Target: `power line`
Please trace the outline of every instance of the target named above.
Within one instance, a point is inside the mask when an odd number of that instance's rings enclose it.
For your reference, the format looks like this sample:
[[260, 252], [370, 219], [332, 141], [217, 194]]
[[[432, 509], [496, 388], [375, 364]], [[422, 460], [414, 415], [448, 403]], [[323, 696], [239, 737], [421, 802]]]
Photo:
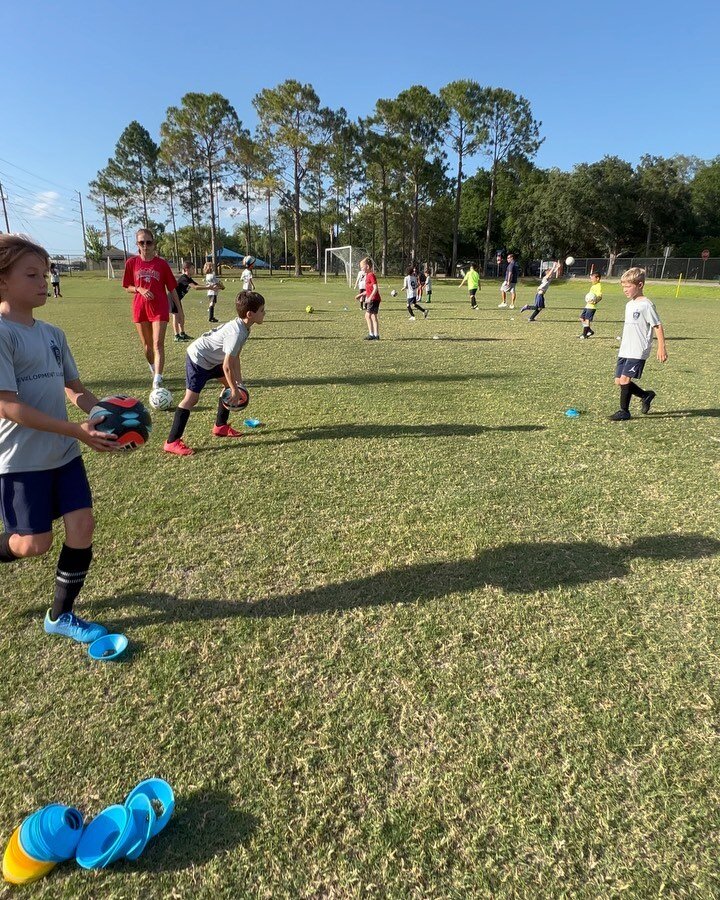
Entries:
[[38, 175], [7, 160], [0, 158], [0, 161], [15, 168], [36, 179], [58, 187], [72, 195], [73, 190], [65, 186], [51, 180]]
[[56, 191], [49, 192], [42, 186], [30, 184], [22, 179], [18, 179], [16, 175], [9, 173], [0, 167], [0, 172], [7, 183], [11, 183], [18, 188], [27, 192], [36, 194], [42, 192], [49, 193], [53, 193], [66, 200], [72, 199], [72, 195], [68, 194], [61, 194]]

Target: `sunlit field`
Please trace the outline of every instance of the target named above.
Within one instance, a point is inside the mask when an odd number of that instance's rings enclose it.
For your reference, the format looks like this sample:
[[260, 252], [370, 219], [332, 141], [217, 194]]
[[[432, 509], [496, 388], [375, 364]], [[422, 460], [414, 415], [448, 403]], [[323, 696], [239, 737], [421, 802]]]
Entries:
[[[170, 781], [178, 798], [175, 817], [139, 860], [93, 874], [65, 864], [22, 894], [46, 898], [243, 897], [714, 897], [720, 893], [720, 446], [717, 351], [720, 288], [649, 284], [668, 336], [668, 363], [650, 358], [641, 384], [658, 392], [651, 414], [616, 423], [607, 419], [619, 406], [613, 376], [625, 300], [617, 283], [607, 284], [591, 340], [578, 341], [586, 280], [551, 285], [539, 324], [499, 305], [499, 283], [484, 283], [476, 313], [457, 282], [435, 281], [429, 319], [408, 321], [397, 278], [381, 279], [380, 342], [366, 342], [363, 316], [344, 282], [258, 276], [268, 312], [241, 355], [251, 406], [230, 422], [248, 433], [235, 442], [210, 435], [219, 389], [208, 387], [184, 435], [196, 455], [180, 459], [161, 452], [173, 414], [156, 412], [150, 445], [132, 454], [85, 454], [98, 522], [95, 557], [77, 612], [127, 634], [131, 648], [118, 663], [92, 662], [82, 647], [42, 633], [61, 537], [49, 557], [1, 568], [0, 829], [4, 841], [27, 814], [50, 801], [76, 805], [90, 816], [122, 798], [141, 779], [156, 774]], [[85, 382], [100, 396], [123, 391], [147, 400], [151, 381], [118, 279], [64, 277], [62, 301], [51, 300], [39, 314], [65, 329]], [[166, 385], [181, 399], [185, 345], [167, 343]], [[207, 328], [204, 291], [185, 298], [191, 336]], [[227, 321], [239, 282], [228, 272], [216, 315]], [[533, 300], [535, 280], [520, 285], [518, 306]], [[254, 431], [241, 425], [244, 414], [265, 423]]]

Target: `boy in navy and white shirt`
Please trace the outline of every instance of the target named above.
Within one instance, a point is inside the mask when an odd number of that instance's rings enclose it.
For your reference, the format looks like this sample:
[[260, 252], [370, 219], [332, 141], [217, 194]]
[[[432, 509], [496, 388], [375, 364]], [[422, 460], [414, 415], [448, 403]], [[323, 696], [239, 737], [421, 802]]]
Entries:
[[621, 277], [621, 286], [628, 301], [626, 305], [623, 332], [615, 374], [615, 382], [620, 388], [620, 409], [609, 418], [614, 421], [623, 421], [631, 418], [629, 408], [632, 395], [641, 398], [641, 411], [645, 414], [649, 413], [651, 404], [657, 394], [653, 390], [644, 391], [632, 380], [641, 378], [646, 361], [650, 355], [654, 332], [658, 340], [657, 359], [662, 363], [666, 362], [668, 357], [663, 327], [653, 303], [643, 295], [646, 274], [643, 269], [635, 267], [626, 271]]
[[403, 288], [406, 293], [406, 298], [407, 308], [410, 320], [415, 320], [414, 310], [415, 308], [421, 311], [426, 319], [429, 311], [419, 304], [417, 299], [418, 281], [414, 267], [409, 267], [403, 283]]
[[[218, 380], [231, 391], [228, 406], [239, 406], [243, 389], [239, 355], [250, 334], [252, 324], [262, 324], [265, 314], [265, 300], [259, 293], [241, 290], [236, 299], [236, 318], [216, 329], [206, 332], [188, 346], [186, 364], [186, 389], [185, 396], [176, 409], [171, 430], [163, 448], [166, 452], [188, 457], [194, 452], [182, 439], [190, 414], [209, 380]], [[222, 401], [222, 394], [218, 404], [215, 424], [212, 430], [213, 436], [236, 438], [242, 436], [242, 432], [237, 431], [229, 425], [229, 410]]]
[[0, 513], [5, 530], [0, 535], [0, 564], [43, 555], [53, 546], [53, 521], [62, 517], [66, 536], [57, 563], [54, 600], [45, 617], [44, 631], [88, 643], [108, 633], [104, 626], [78, 618], [73, 610], [92, 560], [92, 539], [94, 528], [91, 493], [78, 444], [79, 439], [96, 451], [117, 450], [114, 436], [98, 431], [89, 420], [79, 424], [67, 420], [66, 398], [87, 414], [100, 401], [83, 385], [62, 329], [33, 317], [33, 311], [46, 303], [49, 258], [45, 250], [22, 235], [4, 234], [0, 236]]
[[548, 267], [545, 271], [540, 284], [537, 289], [533, 305], [526, 304], [521, 308], [520, 312], [524, 312], [533, 308], [533, 314], [529, 317], [528, 322], [535, 322], [539, 314], [545, 307], [545, 295], [552, 280], [556, 275], [559, 270], [559, 263], [555, 262], [552, 266]]

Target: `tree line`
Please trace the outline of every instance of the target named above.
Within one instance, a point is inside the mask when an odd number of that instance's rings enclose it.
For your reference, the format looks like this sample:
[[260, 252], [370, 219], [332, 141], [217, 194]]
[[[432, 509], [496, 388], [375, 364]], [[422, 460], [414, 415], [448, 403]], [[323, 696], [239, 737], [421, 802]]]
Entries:
[[[219, 93], [188, 93], [166, 112], [157, 143], [146, 128], [135, 120], [124, 129], [112, 155], [90, 184], [90, 196], [103, 219], [104, 229], [88, 227], [86, 237], [89, 253], [99, 259], [117, 232], [127, 253], [127, 232], [138, 225], [154, 228], [165, 256], [215, 259], [220, 246], [291, 261], [298, 276], [306, 262], [321, 270], [326, 247], [354, 244], [369, 250], [383, 273], [423, 261], [454, 275], [459, 262], [474, 260], [486, 268], [495, 249], [512, 249], [525, 261], [540, 257], [589, 256], [655, 255], [671, 244], [677, 255], [697, 255], [701, 246], [720, 253], [720, 160], [645, 155], [636, 166], [613, 155], [594, 163], [579, 163], [570, 171], [539, 168], [534, 161], [543, 137], [528, 100], [506, 89], [483, 86], [472, 80], [453, 81], [435, 93], [418, 84], [389, 99], [378, 99], [372, 114], [352, 121], [345, 110], [325, 107], [312, 86], [289, 79], [274, 88], [263, 89], [252, 100], [258, 121], [254, 133], [244, 127], [231, 103]], [[234, 230], [222, 229], [218, 224], [220, 201], [233, 202]], [[262, 224], [250, 213], [261, 204], [265, 211]]]

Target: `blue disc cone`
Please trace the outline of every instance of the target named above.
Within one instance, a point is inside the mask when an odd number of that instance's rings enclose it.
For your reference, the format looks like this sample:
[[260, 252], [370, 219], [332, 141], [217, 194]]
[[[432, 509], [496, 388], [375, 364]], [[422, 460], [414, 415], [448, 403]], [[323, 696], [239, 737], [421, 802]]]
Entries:
[[127, 832], [130, 815], [125, 806], [113, 805], [105, 809], [89, 822], [84, 831], [77, 848], [76, 857], [78, 864], [82, 867], [88, 869], [103, 868], [109, 864]]
[[62, 862], [73, 857], [83, 831], [83, 815], [76, 809], [59, 804], [49, 804], [25, 819], [21, 826], [19, 836], [20, 846], [28, 856], [43, 862]]
[[143, 852], [152, 835], [156, 820], [156, 815], [149, 797], [145, 794], [137, 793], [126, 804], [133, 821], [133, 830], [131, 836], [126, 845], [124, 856], [130, 860], [136, 860]]
[[132, 790], [125, 801], [126, 805], [130, 803], [137, 794], [145, 794], [154, 806], [157, 817], [151, 832], [151, 837], [157, 835], [166, 825], [173, 813], [175, 802], [173, 790], [167, 782], [159, 778], [152, 778], [143, 781]]

